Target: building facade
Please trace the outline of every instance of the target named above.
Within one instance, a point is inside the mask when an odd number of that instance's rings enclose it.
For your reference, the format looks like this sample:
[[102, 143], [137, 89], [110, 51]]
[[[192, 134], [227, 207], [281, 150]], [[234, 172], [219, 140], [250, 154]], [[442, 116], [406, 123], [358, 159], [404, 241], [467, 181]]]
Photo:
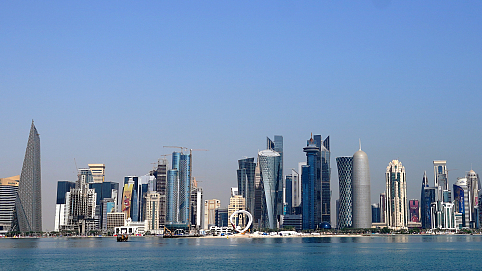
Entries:
[[407, 216], [408, 212], [407, 208], [406, 185], [406, 176], [405, 169], [400, 161], [396, 160], [392, 160], [387, 168], [386, 173], [386, 183], [387, 205], [387, 226], [392, 229], [398, 230], [403, 229], [407, 229], [408, 220]]
[[14, 220], [15, 203], [18, 191], [18, 187], [20, 176], [14, 176], [6, 178], [0, 178], [0, 233], [4, 234], [11, 230], [11, 227]]
[[370, 178], [369, 163], [367, 155], [363, 150], [362, 152], [361, 147], [353, 156], [352, 190], [353, 204], [353, 228], [371, 228], [371, 206], [370, 183]]
[[42, 216], [41, 183], [41, 169], [40, 146], [40, 138], [36, 128], [32, 120], [32, 122], [23, 164], [18, 187], [18, 196], [16, 200], [16, 214], [17, 222], [14, 228], [22, 232], [42, 232]]
[[205, 200], [204, 203], [204, 224], [203, 228], [207, 230], [208, 229], [212, 226], [216, 226], [216, 210], [221, 207], [221, 203], [220, 200], [216, 199], [213, 199], [209, 200]]
[[353, 157], [337, 157], [336, 159], [338, 171], [339, 183], [339, 203], [337, 225], [338, 229], [348, 228], [352, 227], [352, 217], [353, 213], [352, 209], [353, 205], [352, 198], [352, 177], [353, 161]]
[[264, 227], [274, 229], [279, 227], [279, 216], [282, 215], [282, 194], [283, 190], [282, 176], [280, 165], [281, 161], [280, 154], [271, 150], [265, 150], [258, 153], [258, 157], [261, 181], [262, 185], [264, 202], [262, 204], [265, 208], [262, 207], [261, 222]]
[[256, 163], [254, 162], [254, 158], [246, 158], [238, 160], [237, 180], [238, 184], [238, 194], [246, 199], [246, 210], [254, 215], [255, 197], [255, 175]]

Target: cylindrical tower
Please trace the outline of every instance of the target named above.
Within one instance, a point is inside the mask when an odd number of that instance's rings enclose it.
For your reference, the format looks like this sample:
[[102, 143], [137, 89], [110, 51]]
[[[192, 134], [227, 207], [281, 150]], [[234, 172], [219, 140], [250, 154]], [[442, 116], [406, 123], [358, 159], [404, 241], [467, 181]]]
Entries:
[[371, 214], [370, 179], [369, 164], [367, 154], [360, 149], [353, 156], [352, 190], [353, 206], [352, 204], [353, 215], [352, 222], [353, 228], [371, 228]]

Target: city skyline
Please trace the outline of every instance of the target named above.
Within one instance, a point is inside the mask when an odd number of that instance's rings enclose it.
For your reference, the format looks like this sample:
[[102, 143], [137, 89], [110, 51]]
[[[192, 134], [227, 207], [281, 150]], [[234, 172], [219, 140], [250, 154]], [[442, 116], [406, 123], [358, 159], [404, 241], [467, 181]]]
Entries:
[[420, 182], [425, 171], [432, 187], [433, 160], [446, 160], [450, 187], [468, 171], [482, 172], [481, 147], [479, 143], [482, 91], [480, 37], [482, 3], [442, 3], [438, 2], [400, 3], [393, 1], [381, 6], [373, 3], [254, 3], [153, 3], [116, 5], [94, 3], [37, 3], [33, 5], [12, 2], [0, 4], [0, 33], [4, 38], [0, 44], [2, 104], [0, 118], [4, 133], [0, 134], [0, 178], [20, 175], [30, 120], [34, 119], [42, 138], [42, 186], [43, 230], [53, 229], [57, 180], [77, 180], [76, 162], [80, 165], [105, 163], [105, 180], [121, 184], [125, 176], [143, 176], [153, 169], [153, 163], [169, 152], [162, 145], [172, 145], [208, 149], [194, 154], [192, 173], [203, 189], [205, 199], [219, 198], [224, 209], [229, 201], [229, 189], [237, 184], [238, 159], [254, 157], [265, 148], [265, 137], [273, 135], [283, 135], [283, 173], [287, 175], [307, 158], [302, 150], [311, 131], [330, 137], [332, 206], [331, 215], [333, 224], [335, 200], [338, 196], [338, 180], [335, 157], [351, 156], [361, 137], [364, 150], [370, 159], [371, 203], [379, 202], [378, 195], [384, 191], [386, 164], [394, 159], [403, 161], [407, 179], [407, 199], [420, 198]]

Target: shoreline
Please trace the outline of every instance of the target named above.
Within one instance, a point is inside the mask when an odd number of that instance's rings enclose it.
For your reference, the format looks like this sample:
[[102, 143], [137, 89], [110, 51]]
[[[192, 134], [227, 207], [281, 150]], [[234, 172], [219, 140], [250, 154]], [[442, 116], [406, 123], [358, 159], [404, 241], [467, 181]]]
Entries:
[[[270, 235], [240, 234], [236, 234], [224, 236], [214, 236], [210, 235], [206, 236], [180, 236], [174, 238], [193, 238], [216, 239], [221, 239], [244, 238], [315, 238], [338, 237], [382, 237], [405, 236], [482, 236], [482, 233], [474, 234], [467, 234], [445, 233], [441, 233], [439, 234], [325, 234], [313, 235], [309, 234], [305, 235]], [[20, 237], [0, 237], [0, 239], [39, 239], [62, 238], [116, 238], [116, 236], [49, 236], [41, 237], [37, 236], [33, 237], [25, 236]], [[129, 238], [165, 238], [161, 235], [148, 235], [146, 236], [129, 236]]]

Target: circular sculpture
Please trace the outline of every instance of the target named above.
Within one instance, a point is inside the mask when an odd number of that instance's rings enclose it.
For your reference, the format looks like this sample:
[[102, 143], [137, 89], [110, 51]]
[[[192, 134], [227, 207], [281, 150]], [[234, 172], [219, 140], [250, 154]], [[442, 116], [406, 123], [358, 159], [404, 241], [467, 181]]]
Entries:
[[[243, 234], [249, 229], [252, 223], [253, 219], [252, 215], [247, 211], [245, 210], [238, 210], [234, 212], [233, 212], [230, 217], [230, 222], [234, 229], [236, 231]], [[235, 224], [233, 221], [234, 217], [240, 213], [241, 213], [245, 214], [248, 218], [249, 221], [244, 229], [241, 229], [241, 227], [235, 225]]]

